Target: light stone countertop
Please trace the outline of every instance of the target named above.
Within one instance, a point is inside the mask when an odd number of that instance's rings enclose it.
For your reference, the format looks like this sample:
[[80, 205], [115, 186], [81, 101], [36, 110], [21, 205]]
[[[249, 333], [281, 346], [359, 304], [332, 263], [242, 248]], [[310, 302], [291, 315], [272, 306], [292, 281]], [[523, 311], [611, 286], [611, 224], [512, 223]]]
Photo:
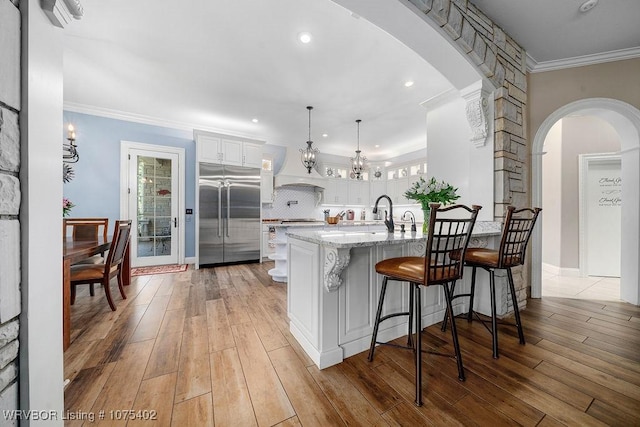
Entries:
[[[404, 233], [398, 232], [392, 234], [385, 231], [328, 230], [329, 229], [309, 231], [300, 230], [287, 232], [286, 235], [292, 238], [333, 248], [345, 248], [400, 244], [422, 241], [426, 238], [421, 231], [413, 232], [408, 231]], [[474, 227], [472, 237], [481, 237], [501, 234], [501, 223], [490, 221], [477, 221]]]

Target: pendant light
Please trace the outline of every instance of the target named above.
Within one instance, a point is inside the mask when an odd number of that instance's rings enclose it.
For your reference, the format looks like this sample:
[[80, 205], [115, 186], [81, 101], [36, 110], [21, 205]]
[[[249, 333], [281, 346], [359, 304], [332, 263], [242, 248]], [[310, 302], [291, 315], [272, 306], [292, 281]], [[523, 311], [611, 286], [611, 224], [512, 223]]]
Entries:
[[357, 148], [355, 152], [356, 154], [354, 158], [351, 158], [351, 167], [354, 177], [358, 180], [362, 180], [366, 161], [366, 157], [362, 156], [359, 146], [359, 130], [361, 119], [356, 119], [357, 127]]
[[308, 173], [310, 174], [316, 163], [316, 156], [320, 151], [316, 148], [312, 148], [311, 133], [311, 110], [314, 108], [311, 106], [307, 106], [309, 113], [309, 136], [306, 149], [300, 149], [301, 155], [301, 160], [303, 164], [307, 169]]

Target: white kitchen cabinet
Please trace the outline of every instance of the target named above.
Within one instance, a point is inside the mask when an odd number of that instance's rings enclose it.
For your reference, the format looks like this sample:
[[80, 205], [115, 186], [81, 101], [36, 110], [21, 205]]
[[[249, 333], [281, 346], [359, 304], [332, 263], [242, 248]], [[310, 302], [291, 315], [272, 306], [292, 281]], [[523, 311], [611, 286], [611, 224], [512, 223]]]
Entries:
[[197, 161], [202, 162], [251, 167], [261, 167], [262, 157], [262, 145], [258, 143], [239, 140], [231, 138], [226, 138], [222, 135], [215, 134], [201, 131], [194, 131], [194, 136], [197, 146]]
[[347, 182], [345, 179], [333, 178], [328, 178], [325, 182], [325, 187], [323, 195], [323, 204], [332, 204], [343, 205], [347, 203], [348, 189]]
[[369, 181], [349, 180], [347, 185], [348, 189], [348, 205], [369, 205]]
[[382, 195], [387, 194], [387, 180], [375, 180], [370, 182], [370, 198], [369, 205], [372, 206], [374, 205], [377, 198]]
[[274, 199], [274, 186], [273, 163], [273, 159], [271, 155], [265, 154], [263, 157], [261, 154], [261, 161], [260, 165], [261, 169], [261, 203], [273, 203]]
[[406, 204], [413, 203], [408, 200], [404, 195], [409, 187], [409, 177], [403, 177], [401, 178], [397, 178], [387, 181], [387, 193], [392, 200], [394, 204]]
[[196, 137], [197, 145], [197, 151], [198, 161], [212, 163], [222, 163], [222, 142], [221, 138], [204, 135], [200, 135]]
[[248, 142], [243, 142], [243, 166], [250, 167], [261, 167], [263, 154], [262, 153], [262, 145]]
[[269, 171], [261, 170], [261, 203], [273, 203], [274, 185], [274, 180], [273, 171]]

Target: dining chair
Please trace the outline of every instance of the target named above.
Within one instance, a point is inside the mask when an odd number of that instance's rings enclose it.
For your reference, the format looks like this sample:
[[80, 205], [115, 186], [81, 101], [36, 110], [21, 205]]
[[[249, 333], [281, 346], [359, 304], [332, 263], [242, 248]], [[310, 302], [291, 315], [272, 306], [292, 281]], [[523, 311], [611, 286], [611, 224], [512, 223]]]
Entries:
[[[376, 264], [375, 269], [383, 278], [368, 358], [369, 361], [373, 361], [376, 344], [387, 345], [413, 350], [415, 358], [415, 384], [416, 390], [415, 405], [422, 406], [422, 361], [421, 354], [426, 351], [422, 349], [421, 328], [422, 317], [421, 310], [421, 286], [442, 286], [446, 303], [446, 312], [452, 312], [451, 295], [450, 291], [455, 281], [462, 277], [464, 257], [480, 206], [474, 205], [470, 208], [464, 205], [455, 205], [441, 208], [439, 203], [431, 203], [428, 229], [426, 243], [425, 256], [408, 256], [385, 259]], [[408, 337], [406, 346], [377, 341], [378, 330], [381, 322], [397, 316], [408, 316]], [[392, 313], [382, 316], [384, 301], [387, 287], [391, 282], [403, 286], [409, 284], [409, 296], [408, 311]], [[465, 375], [454, 321], [452, 321], [451, 329], [459, 380], [464, 381]], [[416, 324], [415, 339], [411, 340], [414, 314]], [[451, 354], [429, 352], [434, 354], [452, 357]], [[451, 254], [458, 254], [454, 258]]]
[[122, 298], [126, 300], [126, 295], [123, 286], [122, 273], [123, 275], [123, 262], [126, 248], [129, 242], [131, 227], [131, 220], [118, 220], [114, 228], [113, 239], [104, 264], [75, 264], [71, 266], [71, 304], [75, 303], [76, 291], [76, 286], [82, 284], [87, 284], [102, 283], [110, 309], [115, 311], [116, 307], [112, 299], [110, 289], [110, 282], [112, 278], [117, 276], [118, 285]]
[[[467, 314], [467, 321], [472, 322], [476, 279], [476, 269], [481, 268], [489, 272], [490, 301], [491, 309], [491, 329], [487, 328], [492, 335], [492, 342], [493, 358], [499, 358], [498, 343], [498, 324], [496, 312], [495, 270], [506, 270], [508, 283], [513, 306], [514, 316], [520, 344], [525, 344], [525, 338], [523, 332], [511, 268], [524, 264], [527, 245], [529, 241], [541, 208], [524, 208], [518, 209], [513, 206], [508, 206], [503, 226], [500, 243], [498, 249], [479, 248], [468, 248], [464, 261], [465, 265], [472, 267], [472, 276], [470, 292], [455, 295], [455, 287], [453, 291], [454, 295], [452, 299], [463, 297], [469, 297], [469, 310]], [[442, 331], [446, 330], [449, 313], [446, 313], [442, 324]], [[476, 318], [486, 326], [484, 321], [476, 314]], [[514, 325], [514, 323], [500, 322], [504, 325]]]
[[[66, 239], [71, 230], [71, 240], [88, 240], [97, 241], [101, 231], [103, 238], [106, 241], [108, 237], [108, 218], [63, 218], [63, 237]], [[104, 252], [76, 262], [78, 264], [100, 264], [105, 263]], [[90, 284], [90, 295], [94, 297], [94, 285]]]

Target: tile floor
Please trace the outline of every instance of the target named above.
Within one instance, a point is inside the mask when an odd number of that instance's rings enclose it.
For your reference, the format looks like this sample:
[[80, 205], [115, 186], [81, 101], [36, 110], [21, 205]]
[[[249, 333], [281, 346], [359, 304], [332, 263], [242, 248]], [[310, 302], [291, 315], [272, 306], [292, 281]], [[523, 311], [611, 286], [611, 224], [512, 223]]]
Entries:
[[597, 277], [593, 276], [583, 277], [572, 277], [555, 275], [543, 270], [542, 277], [542, 297], [559, 297], [581, 299], [603, 300], [616, 301], [620, 301], [620, 279], [611, 277]]

